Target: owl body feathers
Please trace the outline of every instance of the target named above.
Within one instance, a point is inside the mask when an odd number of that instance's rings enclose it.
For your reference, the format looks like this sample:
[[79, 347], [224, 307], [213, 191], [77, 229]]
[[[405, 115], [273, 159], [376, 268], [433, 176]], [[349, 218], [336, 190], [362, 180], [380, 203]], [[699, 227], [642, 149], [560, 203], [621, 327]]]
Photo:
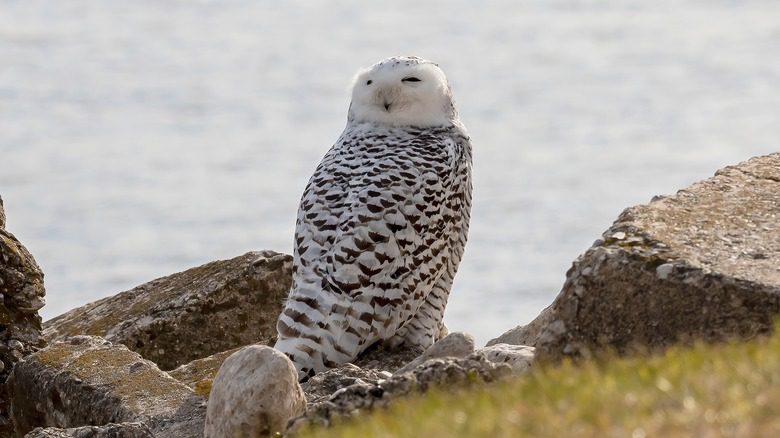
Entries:
[[466, 131], [457, 120], [443, 126], [423, 127], [397, 126], [352, 120], [336, 143], [327, 153], [309, 181], [302, 197], [296, 223], [292, 288], [277, 324], [279, 337], [275, 347], [288, 354], [298, 369], [301, 378], [354, 360], [359, 353], [378, 341], [427, 347], [435, 341], [442, 328], [442, 320], [450, 289], [466, 245], [471, 205], [471, 143]]

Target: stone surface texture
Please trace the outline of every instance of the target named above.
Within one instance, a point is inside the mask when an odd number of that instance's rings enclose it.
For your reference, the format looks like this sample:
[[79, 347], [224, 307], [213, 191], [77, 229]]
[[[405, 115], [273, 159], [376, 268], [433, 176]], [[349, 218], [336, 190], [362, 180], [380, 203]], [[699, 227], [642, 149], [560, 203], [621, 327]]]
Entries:
[[[391, 349], [381, 345], [375, 345], [365, 352], [356, 360], [356, 364], [362, 365], [365, 369], [353, 364], [345, 364], [337, 368], [331, 369], [318, 374], [301, 384], [309, 403], [331, 394], [341, 388], [357, 382], [375, 382], [390, 376], [392, 370], [396, 370], [414, 360], [417, 366], [425, 360], [417, 361], [421, 354], [426, 354], [421, 349], [398, 347]], [[215, 377], [220, 367], [226, 358], [241, 348], [236, 348], [195, 360], [168, 372], [171, 376], [185, 384], [199, 394], [208, 397]], [[465, 356], [474, 351], [472, 339], [469, 350], [467, 336], [459, 335], [442, 345], [450, 345], [452, 340], [461, 336], [467, 346], [461, 348], [462, 352], [459, 357]], [[253, 345], [268, 345], [271, 341], [263, 341]], [[426, 356], [426, 360], [430, 358], [435, 356]], [[440, 347], [433, 351], [439, 351]]]
[[291, 257], [270, 251], [248, 253], [233, 259], [213, 262], [149, 282], [135, 288], [75, 309], [45, 323], [44, 336], [51, 342], [69, 336], [82, 334], [101, 336], [114, 343], [121, 343], [167, 370], [210, 355], [263, 340], [274, 341], [276, 336], [275, 323], [291, 284]]
[[780, 153], [756, 158], [718, 171], [712, 178], [696, 183], [672, 196], [654, 198], [650, 203], [626, 209], [597, 242], [574, 262], [560, 293], [551, 306], [529, 324], [506, 333], [492, 342], [521, 343], [536, 346], [539, 357], [555, 360], [563, 356], [587, 356], [606, 347], [622, 352], [635, 348], [662, 348], [673, 343], [695, 339], [714, 341], [732, 338], [748, 338], [770, 331], [780, 311]]
[[395, 372], [396, 374], [410, 371], [430, 359], [452, 357], [465, 357], [474, 352], [475, 349], [473, 336], [462, 332], [453, 332], [440, 339], [419, 356], [402, 367]]
[[[195, 360], [187, 364], [181, 366], [169, 372], [170, 376], [178, 380], [186, 385], [202, 396], [208, 397], [211, 389], [212, 382], [225, 359], [240, 349], [239, 348], [229, 350], [214, 354], [205, 358]], [[264, 345], [267, 343], [255, 344], [258, 345]]]
[[[390, 349], [381, 345], [374, 346], [365, 352], [356, 360], [356, 364], [345, 364], [318, 374], [301, 384], [309, 404], [318, 401], [339, 389], [355, 383], [373, 383], [391, 377], [393, 370], [397, 373], [407, 371], [432, 358], [445, 357], [464, 357], [474, 352], [474, 343], [472, 335], [456, 332], [446, 336], [431, 347], [424, 351], [414, 348], [397, 347]], [[185, 384], [199, 394], [208, 397], [214, 378], [225, 359], [240, 348], [236, 348], [193, 361], [168, 372], [171, 376]], [[268, 345], [271, 341], [263, 341], [253, 345]]]
[[62, 429], [60, 428], [37, 428], [23, 437], [25, 438], [154, 438], [154, 436], [149, 428], [145, 425], [141, 423], [112, 423], [101, 426], [85, 426], [77, 428]]
[[298, 376], [295, 367], [286, 355], [270, 347], [253, 345], [241, 349], [227, 358], [214, 379], [208, 404], [204, 433], [204, 438], [247, 437], [262, 437], [284, 432], [290, 419], [300, 415], [305, 411], [306, 405], [304, 394], [298, 382]]
[[290, 433], [294, 433], [309, 425], [329, 426], [335, 418], [354, 416], [365, 410], [386, 406], [394, 399], [417, 392], [425, 392], [432, 387], [439, 386], [467, 385], [478, 382], [492, 382], [513, 374], [509, 365], [491, 362], [483, 355], [475, 353], [463, 358], [438, 358], [429, 360], [410, 371], [392, 376], [387, 379], [376, 382], [356, 383], [338, 390], [321, 402], [311, 404], [304, 415], [290, 421]]
[[323, 401], [339, 390], [346, 387], [357, 384], [364, 385], [375, 385], [382, 381], [388, 379], [393, 375], [389, 372], [372, 369], [362, 369], [352, 364], [346, 364], [336, 368], [331, 369], [316, 374], [301, 385], [306, 396], [307, 402], [310, 405]]
[[9, 409], [8, 402], [4, 389], [4, 384], [14, 365], [21, 359], [45, 345], [45, 341], [41, 335], [41, 319], [37, 311], [45, 304], [45, 294], [43, 274], [30, 252], [22, 245], [16, 237], [5, 229], [5, 215], [0, 198], [0, 437], [13, 434], [8, 414]]
[[360, 354], [358, 358], [354, 361], [354, 365], [364, 369], [376, 370], [393, 372], [399, 369], [423, 354], [425, 350], [419, 347], [410, 347], [403, 344], [395, 347], [391, 347], [378, 342]]
[[490, 361], [496, 363], [502, 363], [507, 365], [511, 368], [514, 375], [520, 375], [530, 370], [535, 356], [535, 347], [520, 345], [514, 345], [499, 343], [479, 349], [478, 353], [485, 356]]
[[158, 369], [156, 365], [121, 345], [115, 345], [101, 338], [89, 336], [78, 336], [52, 345], [29, 356], [17, 364], [6, 383], [11, 403], [11, 415], [18, 437], [37, 427], [75, 428], [87, 425], [104, 425], [110, 423], [143, 422], [157, 438], [196, 437], [201, 435], [205, 413], [205, 400], [184, 385]]

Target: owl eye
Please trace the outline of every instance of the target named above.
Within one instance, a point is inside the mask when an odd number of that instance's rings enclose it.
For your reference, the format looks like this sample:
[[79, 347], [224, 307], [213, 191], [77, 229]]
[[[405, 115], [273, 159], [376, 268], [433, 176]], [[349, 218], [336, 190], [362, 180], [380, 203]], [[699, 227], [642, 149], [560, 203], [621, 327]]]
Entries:
[[366, 85], [371, 85], [373, 81], [372, 80], [368, 80], [366, 83]]
[[402, 82], [421, 82], [421, 80], [419, 78], [415, 77], [407, 77], [402, 79]]

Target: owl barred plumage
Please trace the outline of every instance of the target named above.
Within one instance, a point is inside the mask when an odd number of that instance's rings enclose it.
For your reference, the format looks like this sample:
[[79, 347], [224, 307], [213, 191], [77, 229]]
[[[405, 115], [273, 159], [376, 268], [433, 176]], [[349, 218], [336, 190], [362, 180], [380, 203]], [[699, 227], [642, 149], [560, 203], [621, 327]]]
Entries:
[[382, 61], [356, 76], [346, 129], [323, 159], [308, 183], [301, 201], [296, 226], [292, 288], [276, 327], [279, 335], [275, 348], [289, 355], [303, 379], [315, 373], [354, 360], [359, 353], [378, 341], [427, 347], [435, 341], [442, 329], [442, 320], [450, 289], [466, 244], [471, 204], [471, 143], [458, 117], [444, 73], [432, 62], [412, 57], [396, 57]]

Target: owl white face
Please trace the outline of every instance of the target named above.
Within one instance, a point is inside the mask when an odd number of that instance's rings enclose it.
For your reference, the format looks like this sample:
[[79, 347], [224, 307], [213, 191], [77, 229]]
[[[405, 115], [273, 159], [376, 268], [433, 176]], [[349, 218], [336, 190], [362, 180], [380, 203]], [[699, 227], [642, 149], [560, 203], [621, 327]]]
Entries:
[[393, 126], [411, 126], [422, 127], [441, 126], [449, 124], [457, 117], [447, 80], [442, 70], [432, 62], [412, 57], [398, 57], [387, 59], [358, 74], [354, 80], [350, 113], [350, 120], [354, 122], [370, 122]]

